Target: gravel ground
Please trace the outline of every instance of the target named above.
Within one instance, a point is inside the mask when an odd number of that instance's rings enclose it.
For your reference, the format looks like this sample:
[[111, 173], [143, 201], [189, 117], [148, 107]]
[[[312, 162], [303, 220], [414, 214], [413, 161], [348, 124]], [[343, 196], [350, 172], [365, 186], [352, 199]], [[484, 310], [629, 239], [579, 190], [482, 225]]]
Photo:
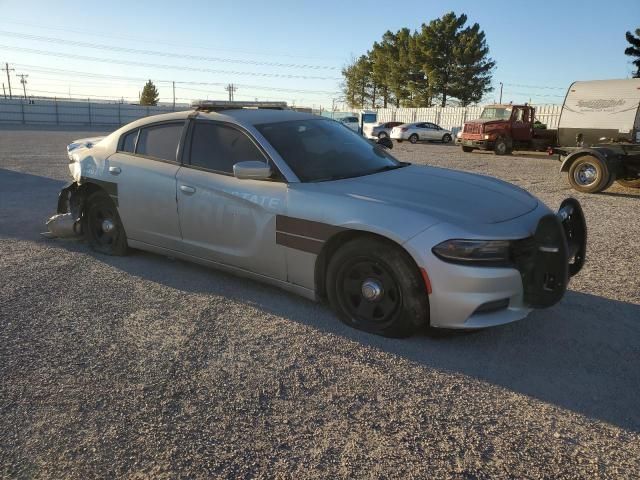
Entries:
[[568, 194], [580, 198], [590, 229], [588, 262], [561, 303], [517, 323], [471, 334], [437, 337], [422, 334], [403, 341], [379, 338], [343, 327], [329, 309], [270, 287], [183, 262], [141, 252], [122, 258], [100, 257], [79, 241], [47, 240], [39, 236], [45, 218], [54, 211], [57, 192], [68, 178], [64, 147], [70, 140], [100, 132], [0, 128], [0, 446], [0, 478], [424, 478], [636, 478], [640, 467], [640, 279], [636, 273], [640, 249], [639, 192], [616, 187], [601, 195], [582, 195], [570, 190], [555, 160], [538, 155], [499, 157], [484, 153], [462, 154], [456, 146], [401, 144], [393, 152], [403, 160], [489, 174], [525, 187], [555, 209]]

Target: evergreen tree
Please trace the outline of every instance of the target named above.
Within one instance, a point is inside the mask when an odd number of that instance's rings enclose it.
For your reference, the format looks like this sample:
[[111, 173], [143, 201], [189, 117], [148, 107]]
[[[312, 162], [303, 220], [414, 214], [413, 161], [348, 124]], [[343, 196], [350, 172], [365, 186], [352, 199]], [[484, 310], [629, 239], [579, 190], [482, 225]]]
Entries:
[[491, 71], [496, 64], [489, 57], [484, 33], [476, 23], [471, 27], [464, 28], [467, 18], [465, 14], [458, 16], [453, 12], [449, 12], [442, 17], [422, 26], [422, 30], [416, 37], [417, 46], [421, 51], [422, 69], [429, 80], [433, 93], [439, 95], [442, 107], [446, 106], [449, 97], [459, 98], [461, 104], [467, 104], [481, 99], [484, 93], [490, 91]]
[[422, 26], [421, 32], [413, 32], [404, 27], [395, 33], [387, 31], [379, 42], [375, 42], [371, 50], [343, 69], [344, 82], [342, 86], [346, 102], [352, 107], [361, 108], [394, 105], [398, 107], [431, 107], [434, 98], [438, 98], [444, 107], [451, 98], [457, 99], [458, 103], [465, 106], [480, 101], [484, 95], [491, 90], [491, 76], [495, 63], [490, 57], [485, 35], [477, 23], [466, 27], [467, 16], [451, 12]]
[[451, 83], [451, 95], [459, 100], [462, 107], [470, 104], [479, 102], [485, 94], [491, 91], [491, 73], [495, 65], [494, 61], [488, 57], [489, 49], [486, 43], [485, 35], [476, 22], [473, 26], [465, 29], [459, 34], [453, 53], [454, 64], [455, 64], [453, 81]]
[[346, 103], [353, 108], [365, 108], [368, 102], [371, 98], [371, 91], [373, 87], [372, 67], [368, 56], [362, 55], [358, 59], [353, 60], [351, 64], [342, 69], [344, 80], [342, 87]]
[[626, 48], [624, 53], [627, 55], [635, 58], [631, 63], [636, 66], [636, 70], [633, 74], [633, 78], [640, 78], [640, 28], [635, 29], [635, 35], [628, 31], [626, 33], [626, 38], [630, 45], [630, 46]]
[[157, 106], [159, 98], [159, 94], [157, 89], [150, 79], [145, 85], [142, 91], [140, 99], [140, 105], [153, 106]]

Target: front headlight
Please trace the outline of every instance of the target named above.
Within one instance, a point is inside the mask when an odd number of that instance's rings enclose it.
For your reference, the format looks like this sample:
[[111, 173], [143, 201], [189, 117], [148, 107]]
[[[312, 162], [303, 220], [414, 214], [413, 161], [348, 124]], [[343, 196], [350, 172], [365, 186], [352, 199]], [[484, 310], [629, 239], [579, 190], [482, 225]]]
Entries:
[[458, 131], [456, 135], [457, 138], [461, 138], [462, 136], [462, 131]]
[[468, 240], [457, 239], [453, 240], [448, 240], [437, 245], [432, 250], [436, 256], [445, 261], [454, 263], [490, 266], [507, 266], [510, 262], [510, 250], [511, 242], [503, 240]]
[[484, 139], [486, 140], [490, 139], [490, 134], [484, 134]]

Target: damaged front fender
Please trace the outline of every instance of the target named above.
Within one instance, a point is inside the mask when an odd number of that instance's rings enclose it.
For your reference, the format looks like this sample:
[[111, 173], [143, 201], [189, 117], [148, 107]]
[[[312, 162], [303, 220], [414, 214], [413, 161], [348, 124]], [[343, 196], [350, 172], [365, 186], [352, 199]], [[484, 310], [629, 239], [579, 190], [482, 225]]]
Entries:
[[81, 187], [77, 182], [73, 182], [61, 190], [59, 194], [57, 206], [57, 214], [51, 217], [46, 223], [49, 232], [48, 236], [61, 238], [79, 236], [82, 234], [82, 223], [81, 221], [83, 197], [80, 191]]

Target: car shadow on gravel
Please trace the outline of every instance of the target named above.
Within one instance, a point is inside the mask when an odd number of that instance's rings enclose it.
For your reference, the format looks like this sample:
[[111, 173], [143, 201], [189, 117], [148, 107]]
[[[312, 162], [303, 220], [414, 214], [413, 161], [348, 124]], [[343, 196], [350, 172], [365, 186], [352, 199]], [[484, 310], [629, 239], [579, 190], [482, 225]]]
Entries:
[[[357, 331], [343, 325], [326, 305], [317, 304], [268, 286], [204, 267], [143, 252], [134, 252], [130, 257], [113, 258], [96, 255], [97, 259], [132, 275], [189, 293], [199, 293], [225, 297], [254, 307], [268, 313], [402, 357], [423, 366], [467, 375], [618, 426], [629, 430], [640, 431], [640, 412], [637, 395], [640, 376], [640, 306], [582, 293], [570, 291], [560, 303], [552, 308], [533, 312], [527, 319], [507, 325], [484, 330], [446, 335], [435, 335], [425, 332], [408, 339], [387, 339]], [[85, 249], [86, 245], [70, 244], [71, 249]]]
[[0, 235], [46, 243], [50, 249], [57, 248], [93, 257], [96, 262], [105, 264], [139, 278], [183, 292], [225, 297], [236, 302], [249, 305], [264, 312], [401, 357], [422, 366], [462, 374], [619, 426], [628, 430], [640, 431], [640, 413], [638, 397], [640, 378], [640, 305], [617, 301], [593, 295], [570, 291], [561, 303], [547, 310], [535, 311], [526, 319], [512, 324], [466, 334], [435, 336], [420, 334], [408, 339], [399, 340], [377, 337], [345, 327], [328, 308], [268, 286], [196, 265], [134, 250], [129, 257], [110, 257], [94, 253], [82, 242], [63, 240], [46, 240], [38, 235], [48, 214], [53, 213], [58, 191], [64, 182], [0, 169]]

